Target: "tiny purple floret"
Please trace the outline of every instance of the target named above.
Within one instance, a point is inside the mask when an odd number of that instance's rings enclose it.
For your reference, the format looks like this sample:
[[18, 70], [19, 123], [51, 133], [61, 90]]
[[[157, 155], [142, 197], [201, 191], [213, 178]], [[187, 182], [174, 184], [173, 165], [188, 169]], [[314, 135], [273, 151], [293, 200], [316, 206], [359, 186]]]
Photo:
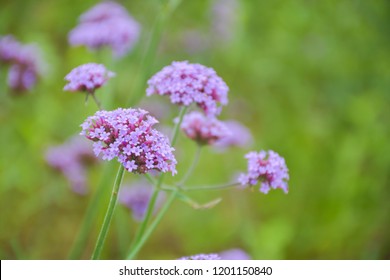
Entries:
[[274, 189], [278, 188], [282, 189], [286, 193], [288, 193], [288, 187], [287, 182], [289, 178], [288, 170], [284, 159], [280, 155], [270, 149], [268, 152], [264, 151], [256, 152], [250, 152], [245, 156], [248, 160], [248, 174], [242, 173], [238, 179], [242, 186], [248, 186], [256, 185], [260, 180], [261, 186], [260, 191], [267, 194], [271, 188]]
[[225, 82], [220, 78], [212, 68], [209, 68], [200, 64], [191, 64], [186, 61], [174, 62], [170, 65], [165, 67], [151, 78], [148, 82], [148, 87], [146, 91], [147, 97], [154, 94], [161, 95], [168, 95], [172, 103], [185, 106], [188, 106], [193, 103], [197, 104], [208, 116], [215, 116], [221, 113], [221, 106], [227, 105], [228, 101], [227, 93], [229, 89]]

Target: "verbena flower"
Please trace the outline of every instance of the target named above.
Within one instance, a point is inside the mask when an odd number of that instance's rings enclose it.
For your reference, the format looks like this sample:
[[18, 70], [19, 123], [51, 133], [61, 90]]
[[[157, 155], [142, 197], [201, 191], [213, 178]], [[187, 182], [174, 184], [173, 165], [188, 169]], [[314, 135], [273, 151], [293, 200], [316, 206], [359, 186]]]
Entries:
[[225, 82], [219, 77], [213, 69], [204, 66], [200, 64], [191, 64], [186, 61], [174, 62], [170, 65], [165, 67], [148, 81], [147, 96], [154, 94], [163, 95], [168, 95], [172, 103], [187, 106], [195, 102], [208, 116], [214, 116], [220, 113], [222, 105], [227, 105], [228, 101], [227, 93], [229, 89]]
[[173, 175], [177, 172], [175, 168], [177, 162], [173, 154], [174, 149], [170, 146], [168, 138], [152, 127], [159, 122], [146, 111], [141, 109], [124, 109], [120, 108], [113, 111], [97, 111], [94, 116], [88, 117], [82, 125], [82, 130], [81, 134], [90, 140], [95, 142], [93, 146], [94, 150], [96, 156], [101, 156], [103, 160], [111, 160], [115, 158], [122, 164], [127, 171], [142, 174], [154, 170], [165, 172], [171, 171]]
[[130, 51], [138, 39], [140, 31], [140, 26], [130, 15], [123, 6], [115, 2], [107, 1], [98, 4], [80, 16], [79, 21], [79, 25], [70, 31], [68, 38], [70, 44], [74, 46], [83, 45], [92, 50], [99, 49], [103, 47], [110, 47], [114, 56], [118, 58]]
[[248, 128], [243, 125], [239, 122], [234, 120], [227, 120], [229, 121], [224, 121], [224, 123], [230, 132], [229, 134], [224, 137], [221, 138], [212, 145], [218, 149], [223, 150], [229, 147], [247, 147], [251, 145], [253, 141], [253, 138], [251, 133]]
[[251, 258], [246, 252], [241, 249], [235, 248], [234, 249], [226, 250], [219, 253], [219, 257], [220, 256], [222, 260], [250, 260]]
[[[134, 183], [130, 185], [125, 185], [121, 187], [119, 194], [118, 199], [120, 203], [128, 208], [132, 211], [133, 218], [137, 221], [143, 220], [146, 213], [147, 208], [153, 192], [153, 188], [145, 182], [141, 181], [140, 182]], [[165, 197], [164, 193], [160, 192], [157, 197], [156, 202], [154, 209], [155, 213], [162, 205], [164, 201]]]
[[67, 178], [71, 185], [73, 191], [79, 194], [85, 194], [88, 190], [87, 186], [86, 165], [97, 160], [94, 156], [92, 148], [88, 141], [80, 136], [75, 136], [61, 145], [49, 147], [46, 152], [46, 160], [48, 164], [62, 173]]
[[64, 86], [64, 90], [73, 92], [77, 91], [86, 92], [92, 94], [96, 91], [95, 90], [103, 86], [111, 77], [115, 76], [114, 72], [109, 71], [101, 64], [92, 63], [88, 63], [79, 66], [73, 69], [70, 73], [65, 76], [65, 80], [69, 82]]
[[198, 255], [186, 256], [182, 257], [177, 260], [221, 260], [220, 256], [217, 254], [196, 254]]
[[182, 122], [181, 129], [185, 132], [186, 136], [195, 141], [201, 145], [210, 145], [219, 140], [230, 135], [230, 131], [224, 123], [213, 117], [207, 117], [201, 113], [196, 111], [185, 115]]
[[271, 150], [270, 151], [251, 152], [245, 156], [248, 160], [248, 170], [247, 174], [243, 173], [240, 175], [238, 179], [242, 186], [255, 185], [260, 182], [261, 186], [260, 191], [267, 194], [271, 188], [274, 189], [278, 188], [282, 189], [286, 193], [288, 193], [288, 189], [287, 180], [289, 179], [288, 170], [284, 159], [278, 154]]
[[40, 52], [37, 46], [32, 44], [23, 45], [16, 40], [10, 35], [0, 37], [0, 63], [10, 66], [8, 74], [8, 84], [10, 88], [16, 92], [23, 92], [29, 90], [34, 87], [40, 74], [42, 73], [43, 63]]
[[239, 16], [239, 4], [237, 0], [212, 0], [211, 17], [211, 28], [213, 39], [217, 40], [220, 43], [226, 43], [230, 42], [233, 38], [237, 29], [237, 25]]

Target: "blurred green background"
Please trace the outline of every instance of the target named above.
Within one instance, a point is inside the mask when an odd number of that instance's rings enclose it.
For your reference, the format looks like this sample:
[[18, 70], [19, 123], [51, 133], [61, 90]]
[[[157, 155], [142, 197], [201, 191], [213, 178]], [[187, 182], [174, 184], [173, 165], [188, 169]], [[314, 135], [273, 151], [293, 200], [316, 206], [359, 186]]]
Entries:
[[[206, 147], [189, 185], [217, 184], [230, 181], [235, 173], [246, 170], [244, 154], [251, 150], [273, 149], [286, 159], [290, 175], [288, 196], [278, 189], [265, 195], [257, 191], [231, 189], [220, 191], [193, 193], [196, 199], [204, 203], [220, 196], [224, 201], [210, 210], [194, 210], [179, 200], [175, 202], [138, 257], [142, 259], [175, 259], [184, 255], [217, 252], [232, 248], [241, 248], [255, 259], [390, 259], [390, 105], [390, 2], [385, 0], [368, 1], [354, 0], [307, 1], [302, 0], [246, 1], [225, 1], [224, 7], [234, 4], [227, 18], [217, 18], [212, 8], [216, 1], [182, 1], [173, 14], [168, 17], [156, 54], [150, 58], [153, 62], [147, 70], [141, 57], [147, 47], [155, 20], [164, 9], [160, 1], [120, 1], [142, 26], [141, 37], [132, 52], [120, 60], [112, 61], [109, 55], [93, 53], [82, 47], [72, 48], [67, 41], [67, 33], [76, 26], [79, 15], [94, 5], [97, 1], [64, 1], [0, 0], [0, 35], [12, 34], [23, 43], [37, 42], [47, 65], [45, 74], [31, 93], [17, 97], [11, 95], [6, 87], [6, 68], [0, 68], [0, 258], [5, 259], [66, 259], [83, 220], [83, 216], [107, 165], [112, 169], [107, 190], [82, 257], [89, 258], [108, 202], [110, 189], [115, 175], [116, 163], [103, 162], [88, 169], [90, 192], [86, 197], [72, 193], [66, 179], [47, 165], [43, 156], [48, 147], [60, 144], [79, 132], [81, 123], [97, 109], [91, 99], [85, 106], [83, 95], [63, 92], [64, 77], [72, 68], [87, 62], [101, 62], [118, 74], [96, 95], [104, 101], [104, 91], [112, 91], [112, 109], [125, 106], [136, 94], [135, 90], [144, 91], [146, 87], [144, 80], [175, 60], [186, 60], [214, 68], [230, 87], [229, 104], [223, 111], [220, 119], [236, 119], [250, 128], [255, 142], [251, 148], [233, 148], [223, 153], [218, 153]], [[137, 226], [126, 207], [118, 206], [102, 257], [106, 259], [123, 259]], [[177, 150], [179, 178], [191, 161], [196, 146], [181, 134]], [[179, 110], [171, 105], [167, 114], [160, 122], [170, 125]], [[168, 99], [154, 96], [147, 98], [168, 105]], [[126, 174], [125, 182], [137, 181], [138, 175]], [[222, 27], [214, 27], [218, 20], [222, 21]]]

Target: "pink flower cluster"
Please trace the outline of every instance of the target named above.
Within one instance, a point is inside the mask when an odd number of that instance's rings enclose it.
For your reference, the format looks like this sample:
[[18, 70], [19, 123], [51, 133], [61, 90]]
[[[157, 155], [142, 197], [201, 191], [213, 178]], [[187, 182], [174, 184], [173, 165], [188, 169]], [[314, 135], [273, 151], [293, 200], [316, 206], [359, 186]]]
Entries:
[[16, 92], [23, 92], [34, 87], [37, 81], [41, 71], [42, 62], [38, 48], [34, 45], [22, 45], [10, 35], [6, 36], [0, 38], [0, 63], [10, 65], [8, 76], [8, 84], [10, 88]]
[[115, 73], [109, 71], [101, 64], [92, 63], [88, 63], [77, 67], [73, 69], [70, 73], [65, 76], [65, 80], [69, 83], [65, 85], [64, 90], [73, 92], [78, 91], [86, 92], [93, 94], [95, 90], [99, 88], [105, 84], [111, 77], [115, 76]]
[[61, 145], [51, 147], [46, 150], [46, 160], [49, 165], [58, 170], [69, 180], [73, 191], [80, 194], [85, 194], [87, 191], [86, 164], [96, 161], [90, 143], [85, 139], [80, 136], [75, 136]]
[[140, 26], [130, 15], [122, 5], [112, 1], [106, 1], [98, 4], [80, 16], [79, 21], [79, 25], [70, 31], [68, 38], [70, 44], [74, 46], [81, 45], [87, 46], [90, 49], [95, 50], [107, 46], [111, 48], [114, 56], [118, 58], [130, 51], [138, 39], [140, 31]]
[[184, 116], [181, 126], [181, 129], [185, 132], [186, 136], [195, 141], [200, 145], [211, 145], [220, 140], [224, 138], [229, 136], [231, 132], [224, 123], [213, 117], [207, 117], [201, 113], [194, 111]]
[[165, 67], [148, 81], [147, 96], [155, 94], [162, 95], [168, 95], [172, 103], [187, 106], [195, 102], [200, 108], [204, 110], [205, 114], [209, 116], [215, 116], [220, 113], [222, 105], [227, 105], [228, 101], [227, 94], [229, 89], [225, 82], [219, 77], [213, 69], [204, 66], [200, 64], [191, 64], [186, 61], [174, 62], [170, 65]]
[[88, 117], [82, 125], [82, 135], [95, 142], [93, 146], [96, 157], [101, 155], [103, 160], [111, 160], [115, 158], [124, 166], [127, 171], [142, 174], [153, 170], [176, 173], [176, 160], [173, 154], [174, 149], [170, 146], [168, 138], [152, 127], [159, 122], [146, 111], [141, 109], [124, 109], [120, 108], [113, 111], [98, 111], [92, 116]]
[[282, 189], [286, 193], [288, 193], [288, 189], [287, 180], [289, 179], [288, 170], [284, 159], [278, 154], [271, 150], [270, 151], [251, 152], [246, 155], [246, 157], [248, 160], [248, 174], [242, 173], [238, 179], [242, 186], [252, 185], [256, 185], [260, 180], [261, 184], [260, 192], [267, 194], [271, 188], [274, 189], [278, 188]]

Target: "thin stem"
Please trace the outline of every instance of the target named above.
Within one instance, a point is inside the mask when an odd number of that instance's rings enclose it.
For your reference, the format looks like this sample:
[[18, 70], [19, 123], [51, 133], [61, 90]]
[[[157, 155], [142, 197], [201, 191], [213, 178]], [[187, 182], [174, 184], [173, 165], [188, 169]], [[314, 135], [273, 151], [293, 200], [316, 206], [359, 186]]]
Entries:
[[179, 117], [177, 118], [179, 118], [177, 122], [174, 127], [174, 129], [172, 135], [171, 142], [171, 146], [174, 146], [176, 143], [178, 136], [179, 129], [182, 122], [184, 116], [188, 109], [188, 107], [186, 106], [182, 106], [180, 110]]
[[184, 176], [181, 180], [177, 185], [177, 186], [182, 187], [187, 180], [193, 172], [195, 168], [196, 167], [199, 160], [202, 148], [202, 146], [201, 145], [197, 145], [197, 146], [194, 158], [192, 162], [192, 163]]
[[102, 107], [100, 102], [97, 98], [94, 93], [90, 94], [92, 95], [93, 99], [94, 100], [96, 104], [100, 111], [101, 109], [102, 111]]
[[204, 186], [194, 187], [186, 188], [185, 191], [189, 191], [204, 190], [215, 190], [226, 189], [234, 187], [239, 185], [241, 183], [235, 182], [234, 183], [230, 183], [222, 185], [210, 186]]
[[113, 170], [113, 166], [114, 165], [110, 164], [105, 166], [102, 177], [98, 186], [95, 194], [89, 204], [84, 217], [83, 222], [76, 239], [71, 250], [68, 259], [80, 259], [83, 250], [86, 246], [88, 236], [95, 221], [96, 221], [95, 217], [99, 208], [102, 198], [106, 192], [106, 187], [109, 182], [108, 181]]
[[91, 258], [93, 260], [99, 259], [108, 231], [113, 215], [117, 200], [118, 194], [123, 177], [124, 173], [124, 169], [123, 165], [120, 165], [117, 174], [114, 184], [109, 204], [106, 213], [95, 247], [94, 251]]
[[132, 249], [136, 244], [137, 244], [144, 233], [147, 225], [151, 217], [158, 195], [163, 177], [162, 175], [161, 175], [155, 188], [154, 189], [153, 193], [149, 202], [148, 205], [145, 216], [138, 230], [131, 246]]
[[176, 197], [178, 191], [174, 191], [170, 196], [167, 201], [150, 226], [145, 232], [139, 241], [134, 247], [129, 254], [127, 258], [127, 259], [131, 259], [135, 258], [139, 251], [152, 233], [159, 223], [169, 208]]

